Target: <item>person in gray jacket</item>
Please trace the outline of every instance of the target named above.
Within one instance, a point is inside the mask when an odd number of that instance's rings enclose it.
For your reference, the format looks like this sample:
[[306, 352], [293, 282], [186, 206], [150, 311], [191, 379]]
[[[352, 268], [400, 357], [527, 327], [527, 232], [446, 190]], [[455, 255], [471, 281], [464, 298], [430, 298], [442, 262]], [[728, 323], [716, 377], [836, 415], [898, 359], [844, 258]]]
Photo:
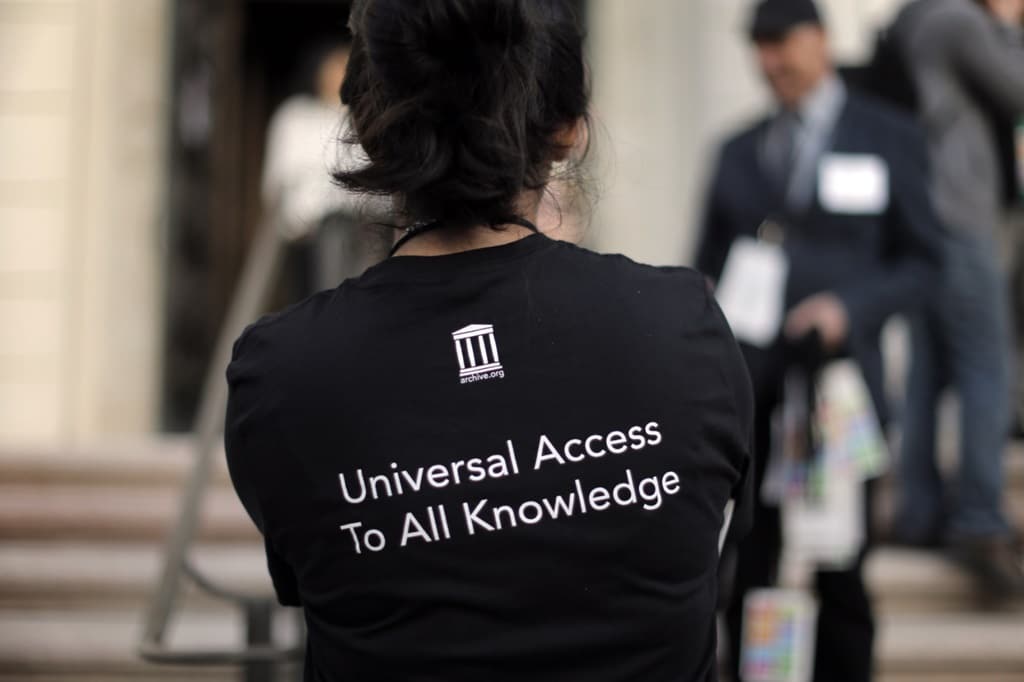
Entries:
[[[994, 107], [1010, 117], [1024, 115], [1024, 42], [1021, 31], [1024, 0], [916, 0], [905, 7], [891, 31], [917, 91], [919, 111], [928, 136], [933, 172], [933, 198], [947, 231], [943, 241], [944, 269], [939, 290], [930, 299], [927, 311], [913, 323], [913, 357], [909, 380], [900, 471], [901, 499], [894, 530], [897, 539], [913, 545], [936, 546], [944, 543], [998, 595], [1024, 590], [1021, 547], [1002, 508], [1004, 483], [1003, 455], [1010, 424], [1011, 344], [1006, 282], [998, 264], [996, 240], [1001, 217], [1001, 179], [998, 152], [987, 111]], [[962, 404], [959, 476], [955, 492], [947, 503], [935, 457], [936, 406], [939, 394], [948, 384], [958, 392]]]

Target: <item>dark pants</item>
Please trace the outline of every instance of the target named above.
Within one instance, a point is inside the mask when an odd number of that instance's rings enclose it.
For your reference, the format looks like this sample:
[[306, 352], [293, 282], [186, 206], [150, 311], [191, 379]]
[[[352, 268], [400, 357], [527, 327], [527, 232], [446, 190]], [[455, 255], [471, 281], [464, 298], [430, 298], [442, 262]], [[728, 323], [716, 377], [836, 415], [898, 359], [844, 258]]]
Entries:
[[[754, 525], [750, 533], [734, 550], [738, 553], [732, 595], [725, 612], [730, 642], [730, 665], [734, 679], [740, 680], [738, 644], [741, 640], [744, 597], [750, 590], [775, 586], [782, 549], [781, 518], [779, 508], [766, 506], [760, 500], [760, 490], [771, 446], [771, 416], [781, 399], [781, 388], [787, 361], [785, 352], [780, 349], [765, 351], [743, 347], [754, 385], [756, 410], [754, 454], [757, 467], [755, 480], [757, 488]], [[872, 607], [863, 579], [862, 569], [866, 548], [856, 566], [846, 571], [818, 571], [815, 584], [819, 606], [814, 682], [863, 682], [871, 680], [875, 629]], [[865, 508], [870, 509], [870, 494]]]
[[[925, 540], [937, 530], [945, 530], [955, 537], [1001, 537], [1013, 533], [1002, 507], [1004, 488], [1003, 457], [1009, 431], [1012, 375], [1011, 339], [1005, 279], [999, 267], [995, 244], [989, 236], [958, 234], [945, 238], [945, 266], [939, 291], [921, 315], [912, 321], [913, 358], [908, 382], [899, 475], [901, 499], [896, 524], [902, 535], [911, 540]], [[948, 509], [943, 482], [937, 465], [936, 412], [941, 393], [948, 385], [956, 389], [961, 401], [960, 464], [953, 505]]]

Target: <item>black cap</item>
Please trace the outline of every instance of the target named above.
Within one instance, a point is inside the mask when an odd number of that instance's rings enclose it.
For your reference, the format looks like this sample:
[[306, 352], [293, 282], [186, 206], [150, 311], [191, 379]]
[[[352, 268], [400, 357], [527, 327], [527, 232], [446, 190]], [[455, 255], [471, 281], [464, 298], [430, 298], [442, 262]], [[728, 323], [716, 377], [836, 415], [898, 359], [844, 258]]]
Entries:
[[766, 40], [781, 39], [791, 30], [799, 25], [808, 23], [822, 26], [821, 16], [813, 0], [761, 0], [756, 6], [752, 16], [749, 29], [750, 37], [754, 40]]

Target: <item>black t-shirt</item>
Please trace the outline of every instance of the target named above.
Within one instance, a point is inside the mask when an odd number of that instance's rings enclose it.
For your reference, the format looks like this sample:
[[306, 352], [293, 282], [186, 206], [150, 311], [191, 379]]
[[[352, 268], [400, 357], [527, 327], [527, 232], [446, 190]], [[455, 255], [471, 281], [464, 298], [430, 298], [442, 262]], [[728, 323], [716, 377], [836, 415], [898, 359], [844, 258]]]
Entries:
[[304, 606], [308, 626], [307, 681], [683, 681], [716, 679], [715, 612], [719, 539], [729, 499], [739, 502], [733, 527], [749, 525], [751, 393], [742, 357], [701, 275], [688, 269], [644, 267], [620, 256], [603, 256], [535, 234], [512, 244], [438, 257], [398, 257], [249, 328], [237, 342], [228, 375], [227, 457], [234, 486], [265, 538], [271, 574], [281, 603]]

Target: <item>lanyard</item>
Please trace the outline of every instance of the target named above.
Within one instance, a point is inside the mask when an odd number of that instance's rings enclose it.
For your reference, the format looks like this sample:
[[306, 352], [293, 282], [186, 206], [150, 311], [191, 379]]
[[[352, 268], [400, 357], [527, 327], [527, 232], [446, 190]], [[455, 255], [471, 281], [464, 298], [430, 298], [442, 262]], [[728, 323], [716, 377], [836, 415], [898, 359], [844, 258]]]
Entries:
[[[436, 230], [443, 227], [443, 223], [437, 219], [433, 221], [425, 221], [417, 223], [407, 228], [404, 233], [395, 244], [390, 251], [389, 257], [394, 256], [398, 250], [410, 240], [425, 233]], [[535, 233], [539, 233], [539, 230], [535, 224], [530, 221], [523, 218], [513, 216], [511, 218], [501, 221], [500, 224], [515, 224], [526, 228]]]

